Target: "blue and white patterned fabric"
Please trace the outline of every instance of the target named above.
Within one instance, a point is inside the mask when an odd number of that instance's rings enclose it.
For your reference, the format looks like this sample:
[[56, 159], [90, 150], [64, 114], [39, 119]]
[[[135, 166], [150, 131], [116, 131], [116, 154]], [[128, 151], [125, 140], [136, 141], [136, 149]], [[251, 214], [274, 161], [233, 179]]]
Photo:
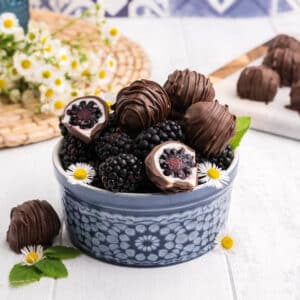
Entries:
[[[184, 16], [209, 17], [213, 16], [222, 17], [244, 17], [267, 16], [272, 14], [300, 9], [300, 0], [105, 0], [106, 16], [129, 17], [152, 16], [156, 17], [175, 16]], [[59, 11], [68, 14], [74, 14], [83, 9], [93, 2], [93, 0], [71, 0], [31, 0], [32, 7], [49, 9], [55, 11]]]

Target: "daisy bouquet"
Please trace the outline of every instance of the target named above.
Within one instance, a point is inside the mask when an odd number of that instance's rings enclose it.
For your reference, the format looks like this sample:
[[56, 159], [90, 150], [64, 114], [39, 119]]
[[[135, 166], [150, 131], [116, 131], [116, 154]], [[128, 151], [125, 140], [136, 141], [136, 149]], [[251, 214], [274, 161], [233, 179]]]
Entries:
[[[30, 103], [34, 100], [39, 103], [38, 112], [50, 112], [57, 115], [61, 115], [68, 101], [76, 97], [87, 95], [98, 95], [103, 91], [108, 91], [112, 89], [109, 83], [114, 74], [116, 67], [116, 62], [113, 56], [103, 57], [101, 49], [97, 52], [91, 52], [84, 50], [80, 43], [75, 45], [68, 42], [57, 39], [56, 34], [77, 20], [74, 19], [52, 34], [45, 24], [30, 21], [28, 25], [28, 32], [25, 34], [15, 15], [10, 13], [3, 13], [0, 17], [0, 95], [8, 98], [13, 102]], [[82, 13], [80, 17], [86, 19], [96, 25], [100, 36], [107, 45], [114, 45], [118, 39], [119, 33], [116, 27], [109, 26], [104, 18], [103, 3], [99, 1]]]

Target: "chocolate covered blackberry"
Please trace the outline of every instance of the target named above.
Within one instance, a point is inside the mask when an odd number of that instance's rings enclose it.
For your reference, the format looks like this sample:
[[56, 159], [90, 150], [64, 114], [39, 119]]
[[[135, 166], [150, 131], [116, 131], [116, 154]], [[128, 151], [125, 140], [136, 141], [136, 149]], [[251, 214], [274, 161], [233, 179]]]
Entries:
[[184, 141], [184, 135], [181, 126], [176, 121], [169, 120], [159, 123], [143, 131], [138, 135], [134, 141], [134, 147], [133, 151], [134, 155], [141, 158], [145, 158], [155, 146], [167, 141], [173, 140], [174, 141]]
[[182, 143], [174, 141], [169, 141], [155, 147], [145, 159], [145, 166], [147, 175], [150, 181], [151, 181], [161, 190], [167, 192], [176, 192], [191, 191], [197, 184], [197, 170], [195, 158], [195, 151]]
[[66, 169], [72, 164], [79, 162], [89, 162], [93, 157], [93, 150], [91, 145], [88, 145], [83, 142], [77, 138], [69, 134], [67, 134], [63, 139], [59, 151], [59, 155], [63, 168]]
[[197, 152], [196, 157], [197, 163], [203, 163], [203, 162], [208, 160], [209, 161], [212, 163], [216, 164], [216, 166], [224, 170], [228, 169], [232, 162], [234, 158], [234, 151], [233, 151], [231, 146], [229, 144], [219, 156], [205, 157], [201, 152]]
[[293, 84], [291, 89], [290, 96], [290, 103], [289, 108], [297, 111], [300, 112], [300, 81], [296, 82], [298, 83]]
[[270, 52], [277, 48], [279, 48], [283, 49], [288, 48], [294, 51], [300, 52], [300, 41], [288, 35], [284, 34], [280, 34], [274, 38], [270, 44], [268, 48], [269, 53]]
[[64, 125], [71, 135], [75, 136], [84, 142], [89, 143], [97, 137], [101, 132], [105, 128], [109, 118], [108, 108], [105, 101], [100, 98], [92, 96], [88, 96], [84, 97], [78, 98], [69, 103], [65, 109], [63, 117], [61, 119], [61, 123]]
[[288, 48], [283, 49], [277, 48], [272, 51], [268, 53], [263, 62], [263, 64], [274, 70], [278, 73], [280, 77], [280, 81], [282, 86], [290, 86], [294, 83], [300, 80], [300, 54]]
[[202, 74], [197, 72], [186, 69], [182, 71], [177, 70], [168, 76], [168, 78], [164, 85], [164, 88], [167, 92], [171, 100], [172, 106], [172, 116], [175, 112], [180, 113], [184, 113], [189, 106], [197, 102], [202, 101], [212, 101], [215, 96], [215, 91], [212, 84], [209, 79]]
[[95, 140], [95, 153], [99, 161], [102, 162], [107, 158], [111, 156], [115, 156], [122, 153], [130, 153], [132, 149], [133, 142], [131, 138], [124, 132], [119, 128], [110, 127], [112, 128], [109, 128]]
[[113, 156], [106, 159], [105, 162], [101, 163], [99, 167], [99, 175], [103, 184], [104, 188], [110, 191], [115, 192], [133, 192], [137, 191], [142, 184], [145, 178], [144, 168], [144, 164], [140, 159], [135, 156], [131, 154], [123, 154], [125, 153]]
[[273, 100], [275, 96], [280, 85], [280, 78], [277, 72], [266, 66], [251, 66], [246, 68], [242, 71], [238, 80], [237, 87], [237, 92], [240, 98], [243, 98], [267, 103]]

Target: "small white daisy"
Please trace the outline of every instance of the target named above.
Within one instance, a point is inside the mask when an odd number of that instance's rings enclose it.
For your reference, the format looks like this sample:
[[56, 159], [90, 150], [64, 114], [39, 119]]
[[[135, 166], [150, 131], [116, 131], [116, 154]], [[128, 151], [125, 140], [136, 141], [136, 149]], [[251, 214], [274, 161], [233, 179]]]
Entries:
[[19, 27], [19, 23], [17, 17], [12, 13], [2, 13], [0, 17], [0, 31], [6, 34], [14, 34], [16, 29], [17, 28]]
[[88, 164], [84, 163], [77, 163], [70, 166], [69, 167], [66, 172], [69, 179], [71, 183], [75, 184], [77, 183], [90, 184], [93, 180], [94, 176], [95, 178], [96, 173], [93, 167]]
[[116, 69], [116, 62], [115, 58], [110, 55], [109, 55], [106, 60], [106, 64], [107, 68], [110, 72], [114, 72]]
[[66, 104], [66, 103], [63, 99], [59, 98], [54, 98], [49, 104], [49, 110], [57, 116], [61, 116], [63, 114]]
[[13, 60], [14, 58], [14, 66], [16, 70], [20, 75], [25, 76], [32, 74], [34, 69], [35, 69], [35, 62], [31, 56], [28, 56], [22, 53], [17, 53], [19, 54], [15, 54]]
[[118, 28], [114, 26], [109, 26], [111, 25], [106, 24], [102, 32], [103, 36], [105, 42], [110, 45], [114, 45], [118, 40], [120, 36], [120, 33]]
[[229, 253], [229, 252], [233, 253], [236, 247], [236, 243], [232, 235], [229, 231], [229, 230], [225, 228], [226, 229], [221, 230], [217, 236], [216, 235], [215, 244], [215, 249]]
[[207, 183], [208, 185], [213, 186], [218, 189], [222, 188], [224, 185], [228, 184], [228, 183], [230, 179], [226, 172], [226, 171], [223, 170], [219, 168], [213, 163], [206, 161], [202, 163], [199, 163], [198, 166], [199, 183]]
[[43, 247], [40, 245], [36, 245], [38, 246], [29, 246], [22, 249], [21, 248], [21, 253], [22, 253], [24, 258], [23, 262], [23, 266], [24, 265], [30, 266], [35, 264], [40, 261], [44, 258], [43, 253]]

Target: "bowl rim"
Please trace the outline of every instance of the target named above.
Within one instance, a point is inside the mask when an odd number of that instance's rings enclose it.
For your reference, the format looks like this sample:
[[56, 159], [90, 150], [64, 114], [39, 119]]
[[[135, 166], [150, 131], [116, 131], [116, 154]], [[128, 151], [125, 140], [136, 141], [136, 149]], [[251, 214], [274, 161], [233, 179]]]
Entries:
[[[75, 186], [79, 186], [84, 189], [91, 190], [95, 192], [100, 192], [104, 194], [111, 195], [116, 195], [128, 197], [143, 197], [155, 196], [166, 197], [175, 194], [165, 193], [128, 193], [120, 192], [116, 193], [103, 189], [86, 184], [78, 183], [71, 184]], [[63, 137], [60, 137], [53, 150], [52, 155], [52, 161], [55, 168], [59, 173], [66, 181], [69, 181], [66, 175], [66, 171], [62, 167], [59, 156], [59, 149], [62, 143]], [[239, 154], [238, 150], [235, 150], [234, 160], [232, 162], [229, 168], [226, 170], [228, 174], [232, 174], [236, 167], [239, 160]], [[207, 182], [194, 188], [192, 192], [188, 192], [174, 193], [179, 194], [191, 193], [195, 191], [199, 191], [209, 187]], [[216, 190], [215, 194], [219, 194], [223, 189], [230, 185], [230, 183], [223, 188]], [[232, 178], [230, 181], [232, 182]]]

